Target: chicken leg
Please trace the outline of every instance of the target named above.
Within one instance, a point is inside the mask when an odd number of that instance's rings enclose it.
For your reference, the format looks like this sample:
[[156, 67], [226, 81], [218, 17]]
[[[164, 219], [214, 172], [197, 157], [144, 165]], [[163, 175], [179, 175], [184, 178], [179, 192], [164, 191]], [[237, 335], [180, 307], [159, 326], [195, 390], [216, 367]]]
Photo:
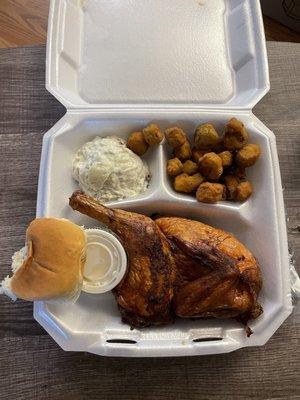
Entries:
[[91, 197], [77, 190], [71, 197], [69, 203], [72, 208], [101, 222], [118, 235], [127, 253], [128, 259], [128, 271], [126, 276], [113, 291], [121, 313], [123, 321], [134, 327], [141, 327], [166, 324], [172, 321], [171, 304], [173, 296], [173, 285], [175, 274], [175, 264], [167, 241], [159, 228], [154, 221], [147, 217], [139, 214], [105, 207]]

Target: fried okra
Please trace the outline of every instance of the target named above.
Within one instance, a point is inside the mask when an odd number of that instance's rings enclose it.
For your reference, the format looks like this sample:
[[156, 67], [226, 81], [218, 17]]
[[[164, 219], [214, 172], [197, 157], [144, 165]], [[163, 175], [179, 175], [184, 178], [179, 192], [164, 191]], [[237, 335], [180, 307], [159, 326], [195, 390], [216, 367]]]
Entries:
[[236, 198], [236, 196], [237, 188], [239, 184], [239, 180], [235, 175], [229, 174], [224, 177], [224, 181], [226, 186], [227, 192], [227, 199], [230, 200], [235, 200]]
[[183, 165], [181, 161], [177, 158], [173, 158], [173, 159], [168, 160], [167, 165], [167, 174], [170, 176], [174, 177], [182, 173], [183, 171]]
[[261, 153], [260, 146], [256, 144], [247, 144], [241, 149], [237, 152], [235, 159], [236, 163], [240, 166], [245, 168], [254, 165], [255, 163], [258, 159]]
[[146, 128], [143, 129], [143, 135], [145, 140], [148, 144], [149, 146], [153, 146], [157, 145], [163, 140], [164, 136], [160, 129], [157, 125], [153, 124], [149, 124]]
[[212, 152], [206, 154], [200, 159], [199, 164], [199, 171], [200, 171], [202, 175], [209, 179], [214, 180], [215, 180], [219, 179], [223, 172], [222, 159], [216, 154]]
[[233, 159], [232, 153], [229, 151], [224, 151], [220, 153], [217, 155], [221, 158], [223, 167], [224, 168], [230, 167], [232, 165]]
[[127, 143], [127, 147], [131, 150], [136, 154], [140, 156], [142, 156], [147, 150], [149, 146], [147, 142], [146, 142], [142, 133], [143, 132], [132, 132], [128, 138]]
[[193, 149], [192, 152], [192, 160], [196, 163], [198, 164], [200, 159], [207, 153], [210, 151], [204, 150], [199, 150]]
[[198, 164], [192, 161], [192, 160], [188, 160], [184, 162], [183, 167], [183, 172], [189, 175], [192, 175], [198, 172]]
[[248, 140], [249, 135], [243, 123], [235, 118], [230, 119], [230, 120], [226, 126], [223, 142], [227, 150], [238, 150], [245, 146]]
[[210, 203], [214, 203], [218, 201], [226, 199], [226, 189], [224, 185], [218, 183], [214, 183], [207, 182], [200, 184], [200, 185], [197, 190], [196, 195], [197, 200], [200, 202]]
[[168, 143], [173, 149], [177, 148], [183, 145], [187, 140], [186, 134], [185, 134], [183, 130], [177, 127], [172, 127], [165, 130], [165, 136]]
[[192, 193], [196, 191], [199, 186], [204, 180], [203, 176], [199, 173], [193, 174], [195, 175], [190, 175], [183, 173], [175, 177], [174, 184], [174, 188], [177, 192], [188, 193]]
[[193, 150], [183, 130], [177, 127], [172, 127], [165, 130], [166, 140], [173, 150], [173, 158], [167, 162], [167, 175], [174, 177], [173, 186], [176, 191], [184, 193], [195, 193], [198, 200], [209, 203], [214, 203], [220, 200], [243, 201], [247, 199], [252, 193], [252, 188], [251, 183], [246, 180], [246, 168], [251, 166], [256, 162], [261, 153], [259, 145], [248, 143], [248, 133], [243, 123], [235, 118], [230, 119], [225, 128], [224, 136], [220, 138], [215, 128], [212, 124], [208, 123], [203, 124], [197, 127], [194, 134]]
[[190, 159], [192, 155], [191, 148], [191, 147], [188, 141], [187, 140], [180, 146], [175, 148], [174, 151], [174, 156], [178, 158], [182, 161], [184, 161]]
[[244, 201], [250, 197], [253, 191], [251, 183], [249, 181], [245, 181], [238, 184], [236, 191], [236, 200], [241, 202]]
[[210, 150], [217, 145], [220, 140], [219, 136], [217, 132], [212, 124], [207, 123], [198, 127], [195, 132], [194, 137], [195, 148], [198, 150]]

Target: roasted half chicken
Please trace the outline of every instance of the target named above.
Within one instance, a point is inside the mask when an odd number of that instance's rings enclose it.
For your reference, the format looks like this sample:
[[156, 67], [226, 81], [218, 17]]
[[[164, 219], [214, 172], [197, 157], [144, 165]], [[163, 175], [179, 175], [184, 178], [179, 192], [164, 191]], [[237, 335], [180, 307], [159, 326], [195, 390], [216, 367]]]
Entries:
[[[70, 199], [70, 204], [73, 209], [102, 222], [118, 235], [128, 255], [128, 273], [121, 283], [113, 290], [124, 322], [136, 327], [165, 324], [172, 321], [172, 310], [177, 316], [196, 318], [202, 317], [235, 318], [247, 326], [247, 321], [260, 316], [262, 309], [257, 300], [262, 283], [260, 271], [257, 261], [247, 248], [230, 234], [193, 220], [174, 217], [164, 217], [153, 220], [143, 215], [105, 207], [92, 198], [81, 192], [75, 192]], [[248, 335], [252, 332], [247, 328]]]
[[168, 242], [156, 223], [148, 217], [134, 213], [105, 207], [91, 197], [79, 191], [74, 193], [70, 199], [70, 206], [81, 213], [100, 221], [117, 234], [128, 255], [128, 271], [125, 277], [113, 291], [124, 322], [133, 327], [141, 327], [166, 324], [172, 321], [171, 303], [173, 296], [173, 287], [175, 275], [175, 266]]

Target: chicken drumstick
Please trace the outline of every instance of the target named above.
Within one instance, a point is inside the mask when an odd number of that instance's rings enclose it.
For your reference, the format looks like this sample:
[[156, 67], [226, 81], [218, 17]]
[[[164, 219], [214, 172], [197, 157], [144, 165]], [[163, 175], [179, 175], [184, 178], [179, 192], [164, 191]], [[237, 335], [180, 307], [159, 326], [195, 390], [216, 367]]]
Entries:
[[121, 313], [123, 321], [134, 327], [143, 327], [151, 325], [160, 325], [169, 323], [172, 319], [171, 308], [171, 302], [173, 295], [173, 285], [175, 274], [175, 266], [168, 243], [161, 231], [154, 221], [147, 217], [139, 214], [105, 207], [91, 197], [77, 190], [71, 197], [69, 203], [72, 208], [103, 223], [110, 229], [117, 234], [127, 253], [128, 259], [128, 272], [124, 279], [113, 291]]

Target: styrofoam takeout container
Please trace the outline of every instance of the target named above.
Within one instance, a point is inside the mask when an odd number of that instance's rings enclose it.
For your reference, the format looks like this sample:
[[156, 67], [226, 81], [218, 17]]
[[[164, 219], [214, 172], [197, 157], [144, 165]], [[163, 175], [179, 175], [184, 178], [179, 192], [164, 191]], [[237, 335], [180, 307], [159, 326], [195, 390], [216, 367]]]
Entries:
[[48, 90], [67, 107], [67, 113], [44, 137], [39, 180], [37, 215], [64, 217], [87, 227], [95, 226], [95, 221], [73, 211], [68, 205], [68, 198], [77, 187], [72, 177], [72, 158], [78, 147], [97, 136], [117, 135], [126, 138], [130, 132], [139, 130], [150, 122], [158, 123], [163, 128], [177, 124], [191, 135], [197, 124], [212, 121], [220, 130], [232, 115], [243, 121], [251, 135], [251, 141], [259, 143], [262, 149], [262, 156], [255, 167], [249, 169], [248, 175], [255, 188], [254, 195], [245, 203], [222, 202], [212, 205], [199, 203], [191, 197], [174, 192], [166, 176], [165, 167], [169, 149], [164, 143], [156, 149], [147, 153], [145, 158], [151, 168], [152, 178], [147, 192], [137, 198], [110, 204], [119, 208], [150, 214], [158, 212], [190, 217], [229, 231], [249, 247], [259, 260], [263, 276], [263, 287], [259, 298], [265, 312], [250, 324], [254, 334], [247, 338], [243, 327], [233, 320], [201, 319], [194, 321], [179, 319], [172, 325], [138, 330], [123, 324], [112, 294], [94, 295], [82, 293], [75, 305], [53, 305], [46, 302], [35, 302], [33, 315], [63, 349], [83, 351], [112, 356], [170, 356], [224, 353], [248, 346], [263, 345], [273, 334], [292, 311], [289, 276], [289, 265], [285, 219], [281, 181], [274, 134], [252, 114], [252, 108], [269, 90], [268, 69], [261, 12], [258, 0], [206, 0], [202, 6], [198, 0], [149, 0], [145, 1], [119, 0], [53, 0], [51, 4], [48, 35], [46, 85]]

